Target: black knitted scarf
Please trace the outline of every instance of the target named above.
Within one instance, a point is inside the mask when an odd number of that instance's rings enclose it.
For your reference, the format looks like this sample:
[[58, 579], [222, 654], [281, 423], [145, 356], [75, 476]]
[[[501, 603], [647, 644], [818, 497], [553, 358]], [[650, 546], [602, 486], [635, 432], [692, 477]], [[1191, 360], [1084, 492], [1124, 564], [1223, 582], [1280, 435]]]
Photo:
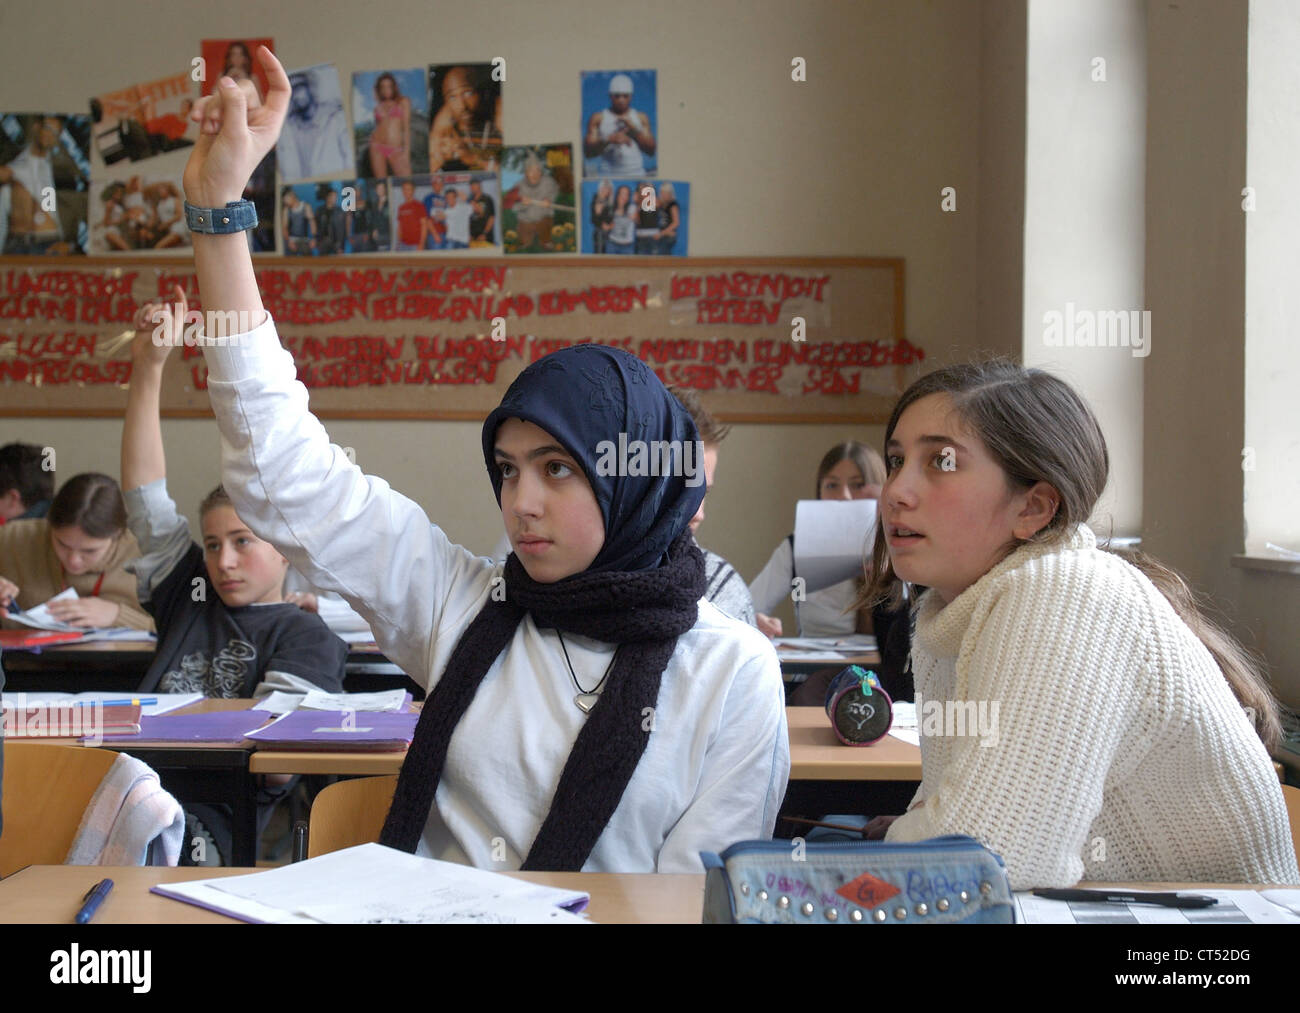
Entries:
[[704, 558], [686, 529], [673, 542], [662, 566], [629, 572], [584, 572], [548, 585], [532, 581], [515, 555], [509, 555], [504, 572], [506, 588], [505, 601], [489, 601], [462, 635], [443, 674], [424, 705], [379, 842], [412, 853], [425, 827], [446, 759], [450, 738], [490, 666], [510, 641], [525, 613], [531, 613], [537, 625], [619, 645], [610, 674], [568, 757], [546, 817], [521, 868], [527, 871], [580, 871], [620, 801], [650, 738], [643, 709], [656, 707], [662, 675], [674, 651], [677, 638], [697, 622], [697, 604], [705, 589]]

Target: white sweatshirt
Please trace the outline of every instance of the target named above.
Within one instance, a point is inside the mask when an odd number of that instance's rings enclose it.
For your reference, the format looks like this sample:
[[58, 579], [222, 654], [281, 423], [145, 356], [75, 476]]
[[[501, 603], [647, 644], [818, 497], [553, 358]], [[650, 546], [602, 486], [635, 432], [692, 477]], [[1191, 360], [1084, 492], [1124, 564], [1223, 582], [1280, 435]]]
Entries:
[[[315, 586], [339, 592], [369, 622], [382, 651], [428, 690], [435, 685], [461, 635], [487, 601], [503, 566], [450, 543], [418, 505], [352, 465], [307, 408], [307, 391], [296, 379], [292, 357], [280, 347], [270, 318], [228, 347], [207, 347], [209, 394], [223, 438], [223, 479], [237, 511], [259, 536], [273, 543]], [[584, 872], [699, 872], [701, 850], [720, 851], [738, 840], [770, 837], [788, 779], [789, 751], [783, 685], [776, 653], [764, 635], [701, 601], [698, 622], [680, 638], [664, 674], [649, 743]], [[554, 630], [543, 631], [526, 615], [506, 650], [494, 661], [452, 737], [442, 777], [418, 853], [501, 871], [520, 868], [549, 809], [555, 786], [586, 715], [573, 703], [576, 692]], [[613, 656], [615, 645], [565, 635], [577, 679], [588, 689], [596, 685]]]
[[[1300, 883], [1282, 792], [1269, 757], [1208, 651], [1139, 569], [1098, 547], [1093, 533], [1082, 524], [1063, 544], [1022, 546], [946, 606], [932, 589], [921, 598], [912, 651], [924, 776], [911, 810], [892, 824], [887, 839], [906, 842], [955, 833], [971, 834], [1004, 858], [1014, 888], [1065, 887], [1079, 880]], [[976, 721], [948, 705], [954, 701], [975, 703]], [[986, 734], [959, 734], [974, 723]]]

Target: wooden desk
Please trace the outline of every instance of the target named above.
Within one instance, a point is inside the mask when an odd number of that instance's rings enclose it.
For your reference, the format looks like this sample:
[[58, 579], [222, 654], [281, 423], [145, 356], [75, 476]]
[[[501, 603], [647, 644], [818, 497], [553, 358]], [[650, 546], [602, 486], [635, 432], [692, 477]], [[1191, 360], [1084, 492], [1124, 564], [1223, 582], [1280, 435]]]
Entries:
[[[242, 924], [233, 918], [147, 892], [153, 885], [247, 874], [251, 869], [143, 868], [54, 866], [31, 866], [0, 882], [0, 923], [71, 924], [87, 888], [105, 876], [114, 880], [115, 887], [95, 916], [94, 924]], [[704, 879], [702, 874], [507, 873], [514, 877], [555, 887], [585, 891], [592, 897], [586, 913], [594, 923], [699, 924], [702, 918]], [[1191, 883], [1135, 883], [1107, 884], [1084, 882], [1078, 886], [1150, 890], [1263, 889], [1259, 884]]]
[[[920, 748], [889, 736], [872, 746], [848, 747], [841, 745], [835, 737], [824, 711], [814, 707], [790, 707], [786, 709], [789, 728], [791, 759], [790, 781], [883, 781], [918, 782], [921, 777]], [[323, 774], [358, 776], [390, 775], [399, 772], [406, 752], [375, 753], [285, 751], [259, 749], [251, 757], [249, 770], [254, 773]]]
[[[70, 925], [88, 887], [106, 876], [116, 885], [96, 915], [94, 924], [157, 923], [206, 924], [241, 924], [233, 918], [147, 892], [152, 885], [251, 873], [251, 869], [127, 868], [59, 866], [31, 866], [0, 882], [0, 923], [58, 923]], [[603, 923], [700, 923], [703, 911], [704, 874], [659, 875], [655, 874], [627, 875], [584, 873], [508, 873], [518, 878], [561, 888], [581, 890], [592, 895], [587, 912], [592, 921]]]

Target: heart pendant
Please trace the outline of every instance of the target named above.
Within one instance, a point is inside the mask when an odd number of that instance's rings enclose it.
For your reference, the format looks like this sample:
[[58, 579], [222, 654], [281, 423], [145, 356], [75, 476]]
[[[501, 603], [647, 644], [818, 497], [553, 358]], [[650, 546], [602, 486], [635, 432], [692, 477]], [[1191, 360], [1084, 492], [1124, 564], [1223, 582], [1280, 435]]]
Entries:
[[580, 693], [574, 696], [574, 703], [585, 713], [589, 713], [599, 699], [599, 694], [593, 693]]

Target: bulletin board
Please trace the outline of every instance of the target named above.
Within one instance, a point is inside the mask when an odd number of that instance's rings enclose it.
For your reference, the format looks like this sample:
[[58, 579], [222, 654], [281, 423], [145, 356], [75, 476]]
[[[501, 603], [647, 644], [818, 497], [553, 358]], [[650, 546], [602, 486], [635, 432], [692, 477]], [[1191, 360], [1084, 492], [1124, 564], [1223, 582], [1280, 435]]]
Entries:
[[[527, 364], [557, 348], [588, 340], [622, 347], [643, 359], [665, 381], [698, 390], [715, 416], [730, 422], [883, 422], [923, 350], [906, 341], [903, 316], [904, 264], [900, 258], [567, 258], [542, 262], [515, 258], [255, 258], [261, 296], [310, 391], [312, 410], [322, 418], [481, 419], [495, 407], [511, 381]], [[180, 283], [194, 309], [202, 310], [192, 259], [7, 258], [0, 262], [0, 416], [121, 416], [131, 366], [125, 335], [140, 304], [165, 297]], [[169, 358], [162, 393], [163, 415], [210, 416], [202, 349], [182, 346]]]

